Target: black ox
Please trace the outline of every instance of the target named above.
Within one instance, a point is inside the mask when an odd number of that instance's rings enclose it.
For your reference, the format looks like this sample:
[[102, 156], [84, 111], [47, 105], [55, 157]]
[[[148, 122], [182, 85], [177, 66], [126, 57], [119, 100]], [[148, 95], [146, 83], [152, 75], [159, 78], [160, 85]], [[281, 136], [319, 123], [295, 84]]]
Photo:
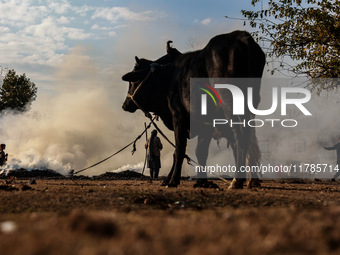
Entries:
[[[124, 111], [135, 112], [138, 108], [146, 112], [153, 112], [161, 118], [167, 128], [174, 131], [175, 137], [175, 150], [173, 164], [170, 172], [163, 184], [176, 187], [180, 182], [181, 170], [187, 143], [187, 139], [198, 136], [196, 154], [200, 165], [205, 166], [208, 155], [208, 149], [212, 137], [226, 137], [232, 148], [237, 169], [246, 164], [251, 165], [258, 165], [260, 158], [260, 153], [254, 128], [240, 125], [229, 126], [218, 129], [208, 124], [204, 130], [204, 134], [194, 133], [190, 128], [190, 114], [197, 115], [201, 114], [190, 107], [190, 82], [190, 78], [224, 78], [261, 78], [265, 62], [265, 54], [247, 31], [235, 31], [231, 33], [218, 35], [211, 39], [204, 49], [182, 54], [168, 43], [166, 55], [156, 61], [152, 61], [135, 57], [136, 63], [133, 71], [124, 75], [122, 79], [129, 82], [129, 88], [127, 97], [123, 105]], [[219, 90], [223, 106], [216, 110], [216, 116], [222, 116], [226, 119], [240, 120], [240, 116], [232, 114], [233, 108], [231, 94], [226, 90]], [[245, 173], [238, 170], [229, 188], [242, 188], [246, 177]], [[252, 83], [254, 108], [256, 109], [260, 101], [260, 79]], [[247, 120], [254, 118], [254, 116], [245, 104], [245, 115], [241, 117]], [[248, 188], [259, 183], [255, 173], [249, 180]], [[247, 85], [241, 83], [237, 86], [247, 95]], [[201, 99], [192, 95], [191, 100], [199, 101]]]

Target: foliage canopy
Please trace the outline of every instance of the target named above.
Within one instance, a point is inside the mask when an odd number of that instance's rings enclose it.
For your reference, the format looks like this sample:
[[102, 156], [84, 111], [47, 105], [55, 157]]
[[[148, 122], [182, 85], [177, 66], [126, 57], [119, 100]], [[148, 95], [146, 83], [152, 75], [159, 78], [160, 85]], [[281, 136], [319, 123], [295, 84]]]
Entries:
[[21, 112], [25, 111], [36, 98], [37, 90], [36, 85], [27, 78], [25, 74], [21, 75], [17, 75], [13, 69], [8, 71], [2, 82], [2, 85], [0, 89], [0, 112], [6, 109], [10, 109], [15, 110]]
[[[279, 65], [272, 70], [272, 74], [275, 70], [284, 70], [293, 75], [306, 75], [311, 78], [340, 78], [340, 0], [269, 0], [265, 8], [255, 11], [242, 10], [243, 16], [250, 21], [250, 26], [259, 30], [255, 35], [258, 40], [262, 40], [269, 43], [270, 48], [266, 55], [273, 59], [279, 59]], [[320, 89], [334, 88], [340, 84], [334, 83], [323, 84]], [[283, 58], [289, 56], [294, 64], [286, 62]], [[261, 1], [259, 0], [252, 0], [253, 7]]]

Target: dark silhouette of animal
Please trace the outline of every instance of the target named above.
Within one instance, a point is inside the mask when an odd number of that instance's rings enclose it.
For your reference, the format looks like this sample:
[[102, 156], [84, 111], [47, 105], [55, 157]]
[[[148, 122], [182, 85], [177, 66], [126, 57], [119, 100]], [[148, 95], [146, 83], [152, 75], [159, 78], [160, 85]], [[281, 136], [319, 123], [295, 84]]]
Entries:
[[[255, 129], [247, 126], [239, 125], [230, 126], [225, 124], [223, 128], [215, 128], [211, 125], [206, 125], [201, 132], [190, 128], [190, 113], [193, 120], [203, 121], [199, 108], [189, 106], [196, 105], [200, 102], [199, 94], [192, 94], [190, 103], [190, 78], [257, 78], [261, 78], [265, 62], [265, 54], [247, 31], [235, 31], [228, 34], [223, 34], [213, 37], [203, 49], [194, 52], [182, 53], [170, 46], [170, 42], [167, 43], [167, 54], [156, 61], [152, 61], [135, 57], [136, 63], [133, 71], [124, 75], [122, 79], [129, 82], [129, 88], [126, 100], [123, 105], [124, 111], [134, 112], [139, 108], [146, 113], [153, 112], [161, 118], [167, 128], [174, 131], [175, 139], [175, 149], [172, 168], [163, 184], [175, 187], [180, 183], [181, 171], [188, 138], [198, 137], [196, 151], [197, 158], [200, 165], [205, 166], [208, 155], [208, 148], [213, 136], [225, 137], [231, 146], [238, 171], [229, 188], [242, 188], [246, 177], [245, 173], [239, 171], [240, 167], [246, 165], [259, 165], [260, 153], [255, 133]], [[230, 91], [225, 90], [217, 90], [221, 98], [222, 106], [217, 108], [211, 115], [239, 121], [241, 117], [246, 121], [255, 117], [245, 104], [245, 116], [233, 115], [233, 105]], [[260, 101], [260, 79], [256, 80], [250, 84], [236, 84], [247, 96], [247, 87], [251, 86], [253, 90], [253, 99], [255, 109]], [[259, 182], [255, 174], [249, 179], [248, 188]], [[205, 174], [198, 175], [198, 180], [204, 183]]]

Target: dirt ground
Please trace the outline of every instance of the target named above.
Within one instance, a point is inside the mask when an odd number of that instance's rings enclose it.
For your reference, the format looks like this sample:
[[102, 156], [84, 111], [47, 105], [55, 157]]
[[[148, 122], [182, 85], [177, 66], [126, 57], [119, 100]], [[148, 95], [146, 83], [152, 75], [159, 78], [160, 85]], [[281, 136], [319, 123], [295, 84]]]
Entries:
[[214, 182], [224, 190], [193, 188], [194, 181], [182, 181], [179, 188], [166, 188], [160, 186], [160, 180], [149, 183], [145, 180], [79, 180], [73, 181], [69, 179], [36, 179], [37, 184], [28, 184], [29, 179], [17, 179], [10, 184], [5, 184], [5, 180], [1, 180], [0, 191], [0, 254], [8, 255], [37, 254], [180, 254], [330, 254], [340, 254], [340, 183], [327, 181], [304, 181], [300, 182], [267, 180], [262, 182], [262, 187], [250, 190], [227, 190], [228, 183], [219, 180]]

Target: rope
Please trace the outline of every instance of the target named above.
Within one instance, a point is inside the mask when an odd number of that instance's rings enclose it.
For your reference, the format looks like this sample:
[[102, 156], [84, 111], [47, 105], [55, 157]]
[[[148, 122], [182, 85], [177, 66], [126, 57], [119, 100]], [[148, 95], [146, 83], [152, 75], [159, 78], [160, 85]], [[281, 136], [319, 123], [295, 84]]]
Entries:
[[[200, 167], [204, 167], [197, 162], [193, 160], [186, 154], [185, 157], [187, 159], [187, 163], [192, 166], [196, 166], [195, 165]], [[218, 175], [213, 172], [209, 172], [213, 175], [223, 181], [227, 183], [228, 183], [228, 181]], [[194, 163], [191, 163], [192, 162]]]
[[[151, 122], [157, 130], [168, 143], [169, 143], [174, 147], [176, 147], [168, 138], [161, 130], [154, 121], [155, 117], [154, 119], [150, 118]], [[185, 153], [184, 157], [187, 161], [187, 165], [188, 164], [192, 166], [196, 166], [203, 167], [203, 166], [199, 164], [199, 163], [192, 159], [186, 154]], [[212, 174], [216, 177], [223, 181], [228, 183], [228, 181], [216, 174], [211, 172], [211, 174]]]
[[[94, 167], [106, 161], [114, 156], [118, 154], [127, 148], [131, 145], [133, 144], [133, 150], [131, 152], [133, 155], [136, 150], [136, 144], [137, 140], [139, 140], [142, 136], [147, 130], [147, 129], [151, 127], [151, 121], [147, 127], [146, 126], [143, 132], [133, 141], [122, 148], [113, 154], [106, 158], [90, 166], [83, 169], [79, 170], [73, 173], [76, 174], [77, 174], [84, 171]], [[154, 120], [152, 119], [151, 119], [152, 121]]]
[[168, 138], [161, 130], [154, 121], [155, 118], [153, 118], [153, 119], [149, 117], [151, 122], [157, 130], [162, 136], [167, 142], [168, 140], [168, 144], [169, 142], [174, 148], [176, 147]]
[[[80, 170], [77, 171], [73, 174], [77, 174], [84, 171], [94, 167], [100, 164], [118, 154], [122, 151], [126, 149], [128, 147], [133, 144], [133, 148], [132, 153], [133, 155], [136, 150], [136, 141], [140, 139], [143, 134], [147, 131], [147, 129], [151, 127], [151, 123], [153, 124], [156, 129], [162, 136], [165, 140], [175, 148], [176, 148], [175, 144], [170, 141], [169, 139], [162, 131], [157, 125], [154, 121], [156, 117], [152, 118], [151, 114], [142, 107], [139, 104], [135, 99], [135, 96], [138, 91], [144, 83], [154, 71], [155, 70], [152, 69], [156, 67], [152, 66], [151, 69], [143, 81], [141, 82], [133, 93], [134, 94], [127, 93], [127, 95], [135, 104], [139, 109], [143, 111], [146, 117], [150, 119], [150, 123], [149, 124], [144, 130], [135, 140], [124, 147], [118, 151], [106, 158], [90, 166]], [[187, 161], [188, 164], [193, 166], [194, 165], [190, 162], [194, 162], [197, 165], [202, 167], [202, 166], [193, 160], [186, 154], [185, 153], [184, 158], [188, 160]], [[216, 175], [214, 176], [216, 176], [222, 180], [227, 181], [222, 178]], [[144, 173], [144, 170], [146, 161], [145, 159], [143, 170]]]
[[[156, 115], [154, 118], [150, 117], [150, 122], [147, 127], [145, 122], [145, 128], [143, 132], [133, 141], [122, 148], [113, 154], [106, 158], [90, 166], [80, 170], [79, 170], [73, 173], [77, 174], [84, 171], [94, 167], [104, 162], [123, 151], [124, 150], [128, 147], [133, 144], [133, 149], [131, 152], [133, 155], [136, 150], [136, 143], [143, 135], [151, 126], [151, 122], [157, 130], [168, 143], [175, 147], [175, 146], [169, 139], [161, 130], [154, 121], [156, 117]], [[196, 165], [202, 167], [202, 165], [201, 165], [192, 159], [191, 159], [186, 153], [184, 157], [187, 161], [187, 164], [194, 166]], [[226, 180], [214, 173], [211, 173], [215, 176], [225, 182], [227, 182]], [[145, 164], [144, 162], [143, 173], [144, 171]]]
[[[145, 157], [144, 164], [142, 172], [142, 176], [143, 176], [146, 165], [147, 159], [147, 146], [145, 149]], [[146, 144], [148, 141], [148, 134], [146, 131]], [[144, 122], [144, 125], [146, 129], [146, 122]]]
[[[175, 146], [168, 138], [160, 129], [154, 121], [154, 119], [149, 119], [152, 121], [149, 123], [152, 123], [165, 140], [169, 142], [174, 148]], [[186, 153], [184, 157], [187, 161], [187, 165], [188, 164], [192, 166], [196, 166], [203, 167], [203, 166], [199, 164], [199, 163], [192, 159], [191, 159]], [[228, 181], [214, 173], [210, 173], [212, 174], [216, 177], [223, 181], [228, 183]]]

